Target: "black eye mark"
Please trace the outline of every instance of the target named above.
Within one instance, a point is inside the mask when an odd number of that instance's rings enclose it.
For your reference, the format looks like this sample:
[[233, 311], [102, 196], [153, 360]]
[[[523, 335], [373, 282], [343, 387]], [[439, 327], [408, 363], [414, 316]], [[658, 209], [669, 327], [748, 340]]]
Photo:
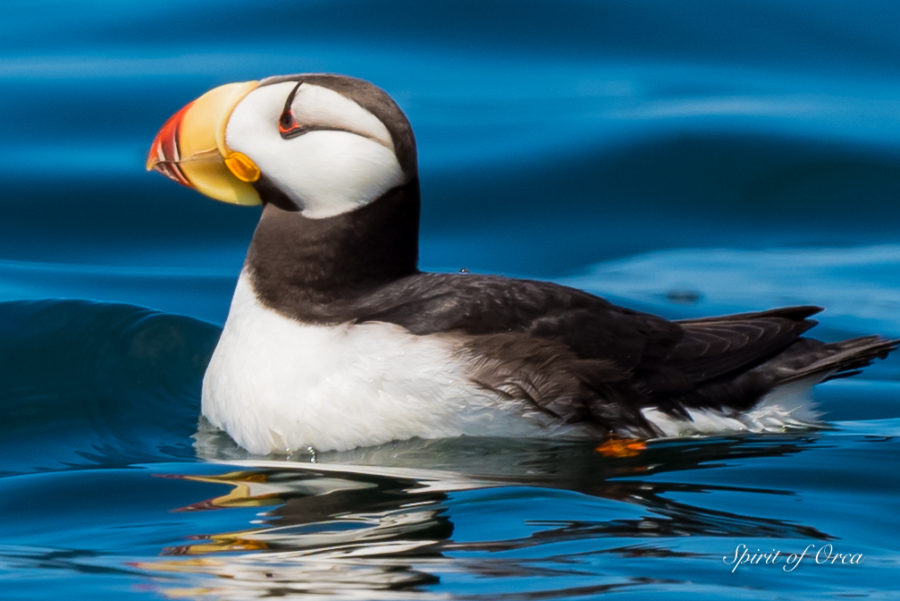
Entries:
[[279, 132], [282, 138], [287, 139], [295, 137], [307, 132], [309, 128], [297, 122], [292, 113], [291, 107], [296, 94], [303, 82], [301, 79], [290, 93], [287, 98], [281, 114], [278, 121], [278, 126]]

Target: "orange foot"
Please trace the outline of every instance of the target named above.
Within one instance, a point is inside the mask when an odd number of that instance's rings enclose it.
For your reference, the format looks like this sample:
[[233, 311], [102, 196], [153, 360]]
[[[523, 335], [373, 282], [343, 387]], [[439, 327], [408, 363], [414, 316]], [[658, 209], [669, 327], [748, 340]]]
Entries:
[[620, 458], [638, 456], [642, 450], [646, 449], [646, 442], [638, 439], [622, 438], [616, 438], [612, 437], [595, 447], [595, 451], [607, 457], [616, 457]]

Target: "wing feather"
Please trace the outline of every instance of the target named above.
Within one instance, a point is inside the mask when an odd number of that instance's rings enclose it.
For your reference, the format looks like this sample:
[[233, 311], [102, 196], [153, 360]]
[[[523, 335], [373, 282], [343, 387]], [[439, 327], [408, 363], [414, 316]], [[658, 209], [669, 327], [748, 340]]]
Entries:
[[[801, 334], [816, 324], [807, 317], [821, 310], [816, 307], [793, 307], [721, 317], [676, 321], [619, 307], [586, 292], [546, 282], [467, 274], [421, 274], [395, 282], [367, 297], [370, 306], [359, 308], [360, 321], [385, 321], [398, 324], [419, 335], [453, 331], [467, 338], [472, 357], [490, 357], [478, 364], [476, 381], [504, 395], [521, 396], [545, 411], [569, 421], [586, 420], [629, 422], [639, 430], [643, 426], [640, 408], [653, 405], [676, 411], [696, 398], [698, 403], [708, 401], [702, 390], [767, 362], [796, 341]], [[736, 399], [741, 391], [732, 391]], [[677, 405], [666, 399], [678, 399]]]

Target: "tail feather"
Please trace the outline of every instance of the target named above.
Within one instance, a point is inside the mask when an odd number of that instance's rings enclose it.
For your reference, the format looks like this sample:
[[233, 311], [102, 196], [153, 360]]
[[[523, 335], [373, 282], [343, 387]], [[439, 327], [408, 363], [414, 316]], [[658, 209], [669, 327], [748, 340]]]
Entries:
[[[810, 388], [823, 381], [855, 375], [878, 358], [884, 358], [900, 346], [900, 340], [883, 338], [879, 336], [867, 336], [834, 343], [827, 343], [808, 338], [799, 338], [776, 356], [736, 377], [725, 377], [706, 382], [689, 393], [666, 399], [657, 399], [641, 408], [641, 414], [648, 424], [650, 436], [677, 436], [729, 431], [782, 431], [786, 428], [816, 426], [820, 417], [811, 401]], [[788, 309], [799, 319], [805, 319], [810, 307]]]
[[795, 344], [798, 352], [792, 354], [793, 346], [786, 355], [785, 361], [779, 365], [779, 384], [803, 379], [815, 375], [821, 375], [821, 381], [852, 376], [859, 373], [861, 369], [871, 364], [874, 359], [883, 359], [900, 345], [900, 339], [886, 339], [879, 336], [867, 336], [834, 343], [818, 343], [822, 346], [814, 353], [802, 352], [800, 342], [816, 342], [804, 340]]
[[689, 319], [677, 320], [681, 324], [698, 324], [719, 323], [731, 321], [737, 321], [770, 317], [778, 317], [788, 319], [792, 321], [803, 321], [811, 316], [823, 311], [822, 307], [807, 305], [798, 306], [782, 307], [761, 311]]

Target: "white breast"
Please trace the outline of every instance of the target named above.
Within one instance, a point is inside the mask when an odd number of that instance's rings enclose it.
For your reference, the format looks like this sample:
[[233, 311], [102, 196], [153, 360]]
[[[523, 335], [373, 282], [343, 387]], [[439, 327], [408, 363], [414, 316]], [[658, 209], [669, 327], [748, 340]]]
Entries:
[[451, 336], [414, 336], [398, 325], [384, 323], [346, 324], [324, 326], [302, 324], [260, 304], [246, 272], [239, 279], [227, 320], [203, 381], [202, 412], [212, 424], [227, 431], [238, 444], [255, 454], [282, 453], [309, 446], [321, 451], [347, 449], [414, 437], [433, 438], [466, 435], [529, 436], [549, 434], [546, 415], [530, 410], [518, 401], [503, 401], [470, 384], [465, 372], [464, 353]]

